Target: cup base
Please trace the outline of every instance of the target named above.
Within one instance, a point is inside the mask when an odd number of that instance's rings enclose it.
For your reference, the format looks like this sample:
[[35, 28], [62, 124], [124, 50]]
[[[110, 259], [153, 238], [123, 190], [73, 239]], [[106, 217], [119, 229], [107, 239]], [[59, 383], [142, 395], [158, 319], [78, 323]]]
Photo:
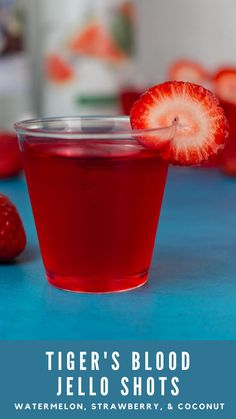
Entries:
[[126, 277], [118, 278], [111, 277], [107, 278], [102, 277], [98, 278], [90, 278], [92, 279], [58, 275], [47, 271], [46, 270], [46, 275], [49, 283], [55, 287], [65, 291], [80, 293], [111, 293], [128, 291], [136, 288], [140, 287], [146, 283], [148, 279], [148, 270], [146, 270], [141, 273], [136, 275]]

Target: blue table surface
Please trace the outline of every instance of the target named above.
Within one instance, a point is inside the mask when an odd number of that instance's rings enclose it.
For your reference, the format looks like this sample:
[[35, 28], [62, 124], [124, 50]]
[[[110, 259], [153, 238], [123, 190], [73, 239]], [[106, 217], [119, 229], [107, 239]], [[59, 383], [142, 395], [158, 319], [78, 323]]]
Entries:
[[181, 339], [236, 339], [236, 179], [224, 177], [215, 169], [186, 169], [170, 168], [158, 233], [158, 242], [155, 246], [151, 271], [148, 284], [136, 290], [124, 293], [99, 295], [69, 293], [58, 290], [47, 284], [41, 259], [31, 210], [24, 178], [0, 181], [0, 191], [8, 195], [17, 206], [24, 222], [28, 238], [28, 246], [24, 253], [13, 264], [1, 264], [0, 269], [0, 339]]

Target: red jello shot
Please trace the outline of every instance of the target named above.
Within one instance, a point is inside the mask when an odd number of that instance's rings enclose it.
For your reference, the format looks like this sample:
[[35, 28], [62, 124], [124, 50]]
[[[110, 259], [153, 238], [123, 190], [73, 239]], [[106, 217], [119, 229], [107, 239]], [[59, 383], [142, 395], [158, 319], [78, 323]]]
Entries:
[[217, 153], [223, 147], [227, 133], [227, 122], [223, 111], [214, 95], [209, 91], [198, 85], [173, 81], [154, 86], [146, 91], [133, 106], [129, 117], [90, 117], [56, 118], [26, 121], [15, 124], [23, 155], [24, 167], [42, 255], [48, 280], [52, 284], [61, 289], [84, 292], [111, 292], [128, 290], [142, 285], [147, 281], [163, 196], [169, 162], [180, 165], [193, 165], [201, 163]]
[[73, 118], [54, 118], [28, 121], [16, 124], [22, 152], [25, 173], [42, 255], [48, 281], [53, 285], [61, 289], [80, 292], [109, 292], [122, 291], [141, 286], [147, 281], [167, 174], [168, 162], [162, 160], [156, 152], [145, 147], [139, 141], [140, 137], [163, 133], [168, 136], [169, 128], [156, 130], [131, 130], [129, 117], [78, 117]]

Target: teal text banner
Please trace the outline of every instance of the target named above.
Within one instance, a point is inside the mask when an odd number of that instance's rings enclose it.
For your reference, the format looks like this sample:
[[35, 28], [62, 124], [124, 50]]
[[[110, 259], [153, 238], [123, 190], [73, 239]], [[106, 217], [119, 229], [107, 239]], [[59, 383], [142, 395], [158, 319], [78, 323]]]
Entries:
[[0, 417], [4, 419], [27, 418], [122, 418], [217, 418], [234, 419], [235, 413], [236, 341], [129, 341], [0, 341]]

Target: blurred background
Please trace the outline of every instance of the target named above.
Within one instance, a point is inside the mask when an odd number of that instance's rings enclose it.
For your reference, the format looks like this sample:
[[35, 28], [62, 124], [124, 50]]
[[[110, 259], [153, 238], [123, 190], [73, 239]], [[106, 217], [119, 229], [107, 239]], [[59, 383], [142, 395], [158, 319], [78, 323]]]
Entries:
[[[170, 78], [193, 81], [206, 86], [216, 91], [215, 76], [221, 68], [232, 68], [235, 73], [228, 90], [232, 97], [220, 97], [230, 122], [232, 137], [236, 131], [235, 125], [236, 93], [236, 62], [235, 49], [236, 27], [235, 22], [236, 4], [234, 0], [200, 0], [193, 2], [185, 0], [101, 0], [6, 0], [0, 0], [0, 131], [12, 131], [13, 122], [33, 116], [71, 115], [86, 114], [128, 114], [132, 104], [148, 86]], [[230, 155], [235, 154], [230, 171], [236, 174], [236, 151], [231, 147]]]
[[170, 65], [175, 61], [184, 58], [198, 61], [210, 71], [215, 71], [220, 65], [236, 65], [235, 50], [236, 27], [235, 22], [236, 4], [234, 0], [198, 0], [198, 2], [164, 0], [59, 0], [0, 0], [0, 70], [1, 126], [6, 125], [26, 113], [34, 113], [48, 115], [87, 113], [95, 110], [99, 112], [117, 112], [116, 101], [119, 89], [130, 84], [140, 87], [166, 79]]

